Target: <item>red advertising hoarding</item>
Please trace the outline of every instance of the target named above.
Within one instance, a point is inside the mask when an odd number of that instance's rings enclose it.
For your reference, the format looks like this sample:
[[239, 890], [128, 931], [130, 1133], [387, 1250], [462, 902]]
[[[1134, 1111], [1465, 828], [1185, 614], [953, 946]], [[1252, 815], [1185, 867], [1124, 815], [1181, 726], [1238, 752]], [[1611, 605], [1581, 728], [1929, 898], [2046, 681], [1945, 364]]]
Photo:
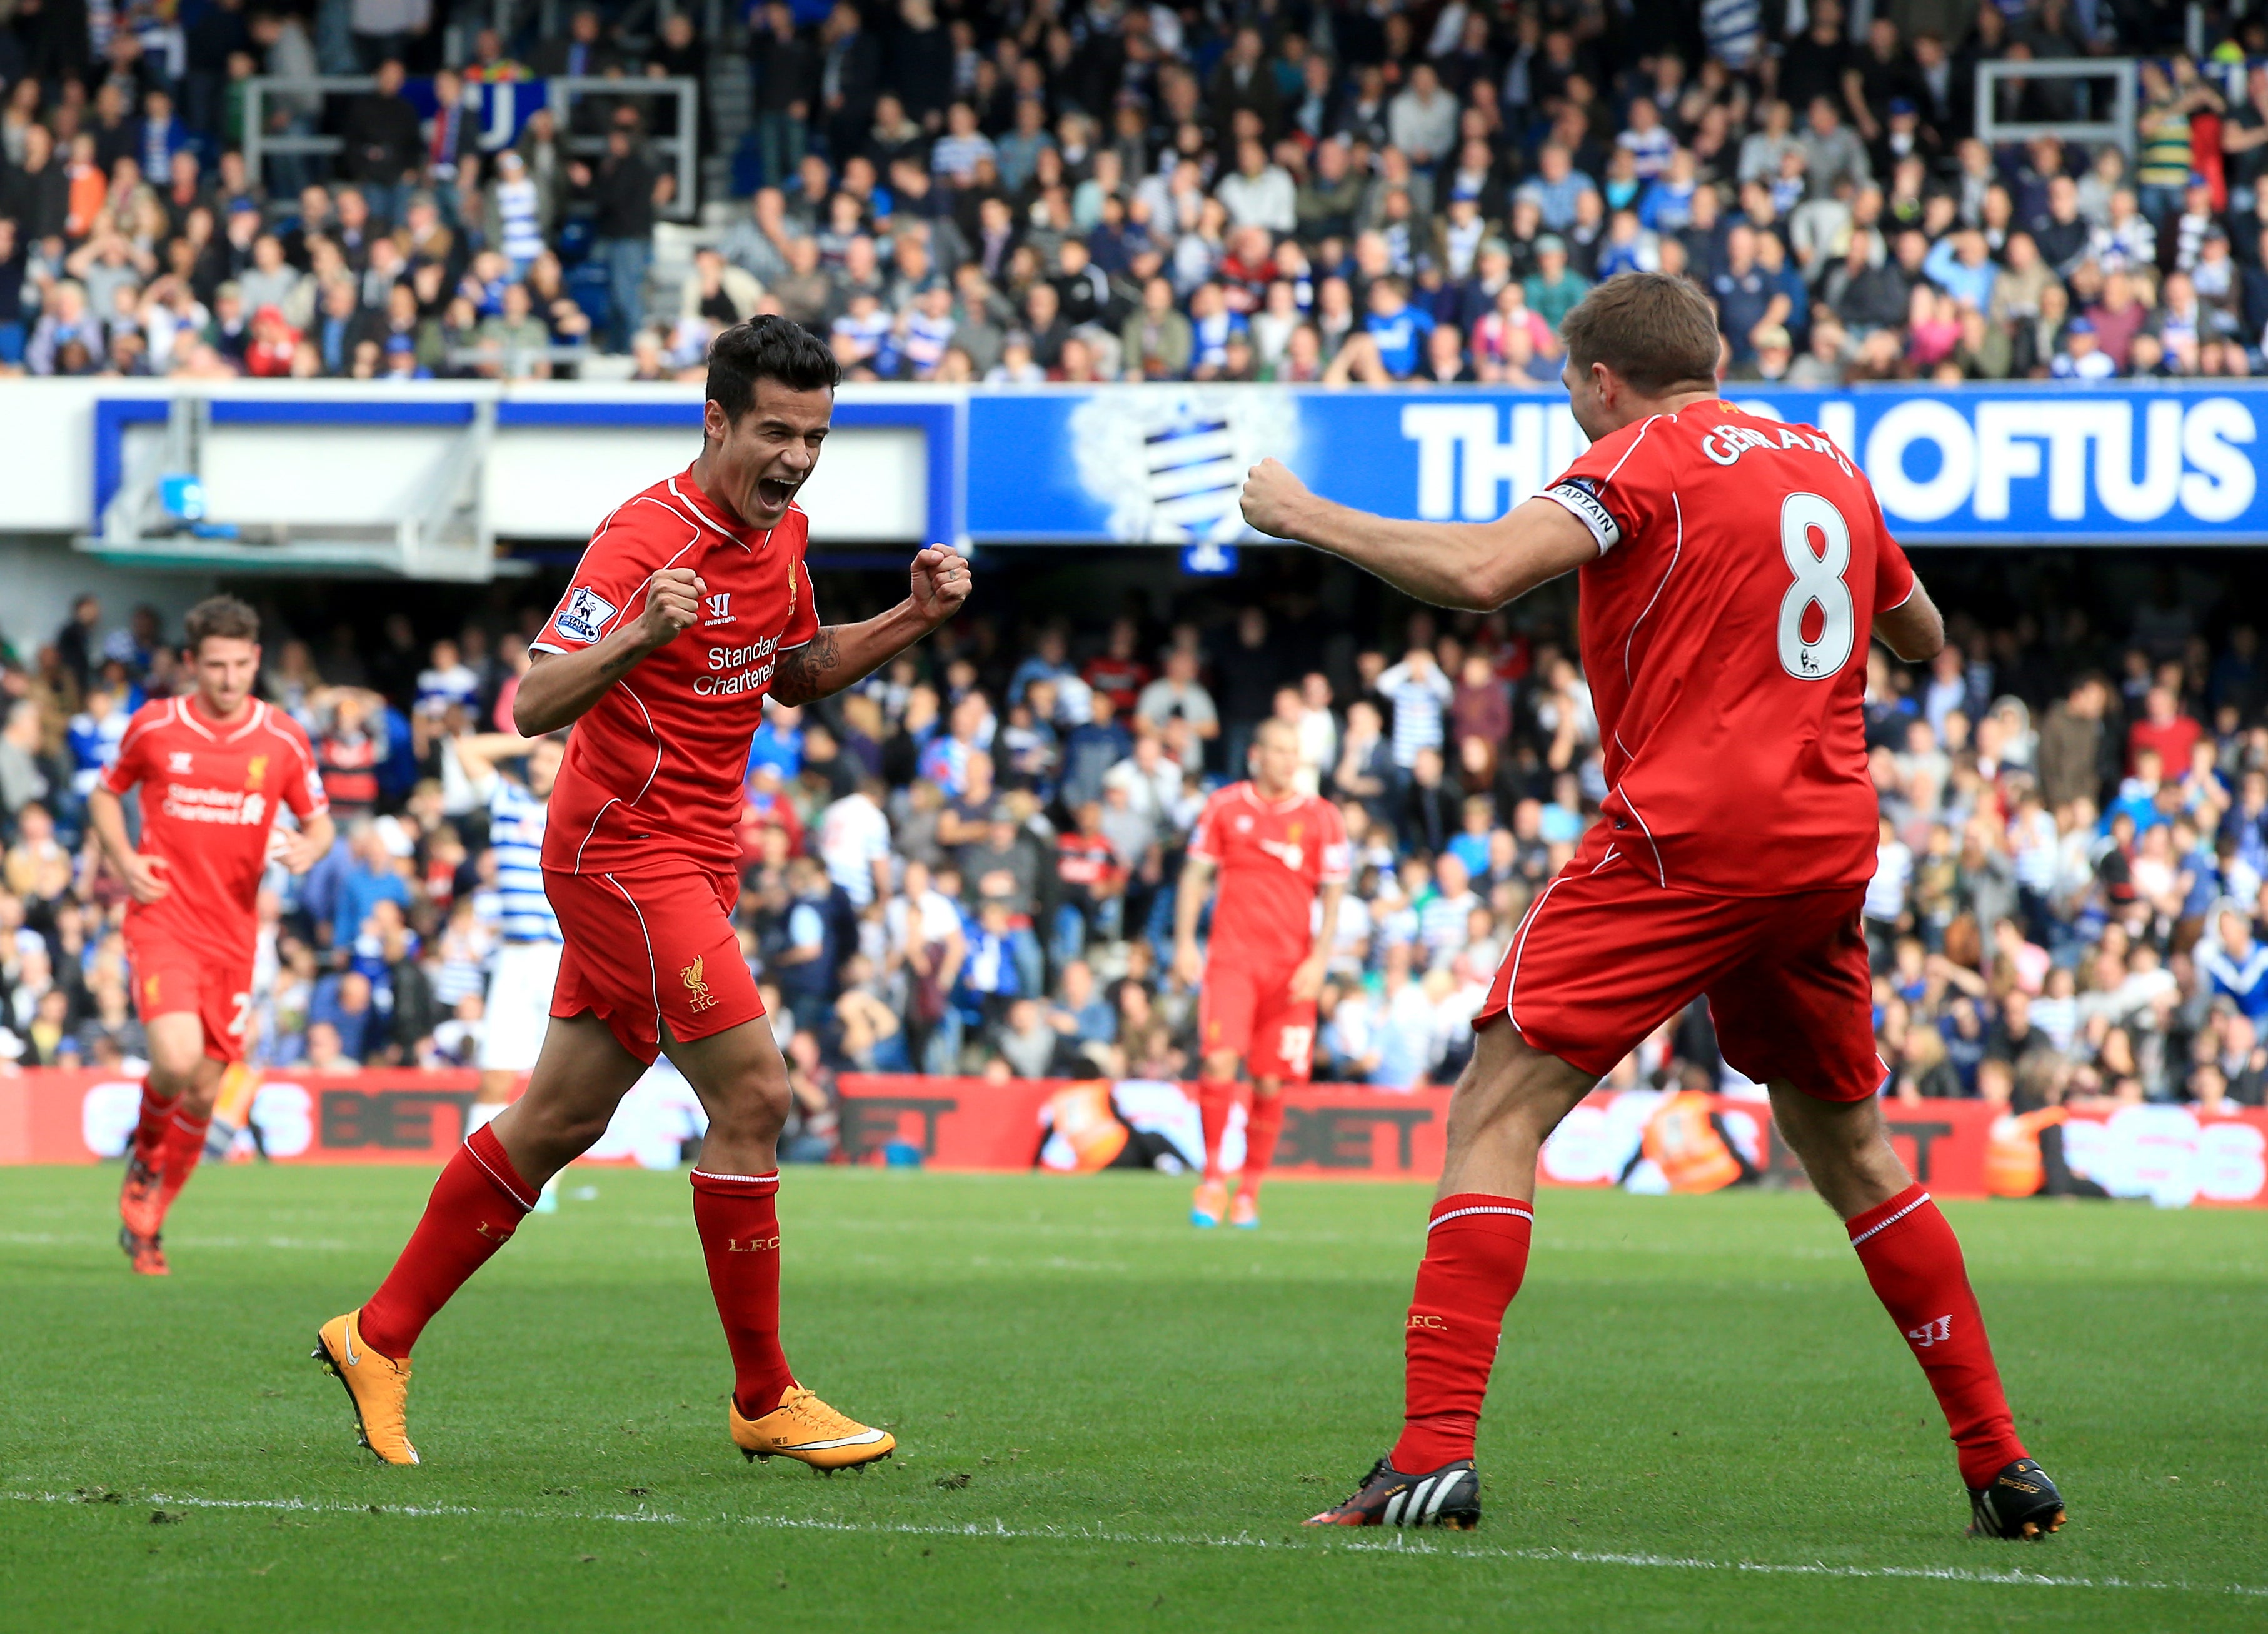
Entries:
[[[324, 1077], [277, 1071], [263, 1078], [252, 1110], [262, 1152], [277, 1162], [440, 1164], [460, 1140], [478, 1077], [469, 1071], [372, 1070]], [[895, 1154], [950, 1171], [1010, 1171], [1071, 1166], [1048, 1146], [1048, 1103], [1064, 1082], [846, 1074], [840, 1081], [842, 1143], [852, 1160], [878, 1161]], [[2252, 1108], [2203, 1118], [2180, 1106], [2138, 1106], [2069, 1118], [2064, 1131], [2070, 1164], [2119, 1196], [2146, 1196], [2163, 1205], [2268, 1205], [2268, 1111]], [[1290, 1178], [1430, 1181], [1440, 1173], [1449, 1092], [1322, 1085], [1290, 1089], [1275, 1171]], [[0, 1164], [92, 1162], [118, 1155], [135, 1122], [140, 1081], [88, 1071], [32, 1070], [0, 1078]], [[1885, 1103], [1893, 1141], [1912, 1173], [1941, 1196], [1982, 1196], [1992, 1110], [1980, 1100]], [[1602, 1187], [1618, 1183], [1636, 1151], [1653, 1093], [1594, 1093], [1572, 1113], [1543, 1152], [1540, 1177], [1549, 1185]], [[698, 1108], [683, 1089], [649, 1080], [627, 1102], [592, 1159], [669, 1167], [699, 1130]], [[1192, 1158], [1198, 1149], [1195, 1103], [1181, 1085], [1133, 1080], [1111, 1086], [1121, 1114]], [[1800, 1168], [1775, 1135], [1764, 1102], [1720, 1097], [1716, 1105], [1734, 1139], [1769, 1181], [1800, 1185]], [[1241, 1112], [1224, 1154], [1232, 1168], [1241, 1159]]]

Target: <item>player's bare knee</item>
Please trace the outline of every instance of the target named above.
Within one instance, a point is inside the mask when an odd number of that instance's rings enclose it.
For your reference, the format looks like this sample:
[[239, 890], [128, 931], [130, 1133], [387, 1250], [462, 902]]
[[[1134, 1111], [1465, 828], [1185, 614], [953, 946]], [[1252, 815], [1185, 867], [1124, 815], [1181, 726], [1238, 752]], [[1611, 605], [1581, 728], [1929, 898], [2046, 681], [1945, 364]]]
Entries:
[[711, 1134], [736, 1144], [743, 1141], [769, 1142], [776, 1139], [785, 1123], [792, 1105], [792, 1093], [784, 1074], [754, 1071], [745, 1074], [733, 1085], [712, 1112]]

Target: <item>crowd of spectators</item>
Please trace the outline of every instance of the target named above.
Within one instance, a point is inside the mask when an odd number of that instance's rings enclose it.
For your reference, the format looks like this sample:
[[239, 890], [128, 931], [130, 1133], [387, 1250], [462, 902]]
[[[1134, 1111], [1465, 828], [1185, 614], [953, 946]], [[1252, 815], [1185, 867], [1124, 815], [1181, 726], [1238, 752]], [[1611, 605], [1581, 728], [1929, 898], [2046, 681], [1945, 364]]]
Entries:
[[[1270, 717], [1297, 733], [1303, 784], [1341, 806], [1356, 857], [1322, 1004], [1316, 1077], [1399, 1089], [1452, 1079], [1471, 1047], [1469, 1022], [1526, 908], [1572, 853], [1602, 796], [1595, 716], [1549, 604], [1528, 622], [1415, 615], [1388, 646], [1327, 642], [1306, 603], [1246, 607], [1222, 621], [1001, 630], [977, 616], [842, 697], [805, 710], [773, 706], [750, 748], [738, 924], [806, 1108], [821, 1107], [837, 1072], [1184, 1078], [1193, 1064], [1195, 994], [1171, 975], [1172, 902], [1189, 824]], [[2170, 589], [2139, 610], [2126, 641], [2104, 640], [2081, 617], [1986, 629], [1959, 617], [1945, 653], [1918, 671], [1872, 654], [1866, 718], [1882, 818], [1878, 870], [1866, 902], [1888, 1093], [2261, 1105], [2268, 1060], [2268, 660], [2249, 625], [2209, 642]], [[504, 728], [539, 607], [518, 624], [424, 643], [397, 616], [374, 643], [272, 637], [264, 693], [307, 725], [342, 831], [335, 853], [301, 880], [270, 876], [253, 1001], [255, 1061], [300, 1073], [472, 1061], [483, 1027], [486, 975], [502, 931], [483, 788], [492, 739], [469, 778], [454, 745]], [[180, 683], [164, 628], [146, 607], [114, 629], [90, 597], [55, 639], [6, 667], [1, 736], [0, 1046], [21, 1064], [121, 1065], [141, 1053], [117, 927], [126, 900], [83, 835], [83, 799], [136, 704]], [[1612, 1084], [1727, 1083], [1704, 1005], [1695, 1004], [1617, 1068]]]
[[[466, 88], [558, 72], [697, 74], [706, 59], [683, 9], [641, 43], [589, 8], [556, 40], [509, 41], [470, 15], [445, 29], [429, 4], [323, 0], [312, 20], [233, 1], [18, 5], [0, 43], [0, 365], [52, 372], [385, 376], [541, 373], [590, 348], [630, 354], [638, 379], [696, 371], [717, 326], [770, 310], [828, 335], [855, 379], [1005, 381], [1151, 379], [1549, 383], [1561, 317], [1594, 281], [1635, 268], [1690, 276], [1716, 303], [1734, 375], [1797, 382], [2243, 374], [2260, 367], [2268, 300], [2257, 183], [2267, 165], [2268, 21], [2250, 8], [2203, 8], [2205, 55], [2187, 55], [2184, 8], [2105, 0], [1762, 0], [1270, 4], [755, 0], [744, 13], [754, 118], [731, 170], [752, 191], [721, 206], [691, 273], [651, 312], [654, 217], [674, 195], [633, 98], [576, 105], [607, 151], [578, 158], [546, 111], [516, 134], [463, 117]], [[2132, 140], [1985, 145], [1972, 128], [1980, 63], [2140, 56]], [[346, 145], [328, 174], [292, 154], [249, 174], [240, 149], [247, 77], [376, 69], [377, 86], [329, 114]], [[2066, 127], [2110, 113], [2110, 82], [2036, 78], [1999, 85], [1995, 117]], [[279, 132], [313, 129], [320, 105], [286, 94], [270, 103]], [[403, 93], [402, 48], [433, 70], [426, 116]]]

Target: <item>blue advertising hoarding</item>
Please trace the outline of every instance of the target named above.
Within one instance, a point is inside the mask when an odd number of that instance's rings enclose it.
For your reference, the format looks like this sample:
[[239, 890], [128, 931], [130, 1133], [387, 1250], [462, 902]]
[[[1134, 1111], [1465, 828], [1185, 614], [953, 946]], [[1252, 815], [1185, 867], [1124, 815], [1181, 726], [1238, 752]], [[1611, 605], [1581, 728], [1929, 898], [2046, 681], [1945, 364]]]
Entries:
[[[1204, 385], [972, 391], [968, 402], [966, 489], [968, 534], [979, 543], [1086, 542], [1223, 545], [1253, 539], [1236, 510], [1244, 470], [1264, 456], [1280, 457], [1320, 493], [1369, 512], [1443, 520], [1490, 520], [1539, 490], [1587, 445], [1559, 394], [1485, 390], [1376, 390]], [[1726, 397], [1753, 414], [1816, 425], [1864, 465], [1896, 536], [1914, 544], [2240, 544], [2268, 541], [2268, 382], [2228, 381], [2152, 387], [2030, 384], [1959, 389], [1881, 386], [1829, 393], [1727, 383]]]

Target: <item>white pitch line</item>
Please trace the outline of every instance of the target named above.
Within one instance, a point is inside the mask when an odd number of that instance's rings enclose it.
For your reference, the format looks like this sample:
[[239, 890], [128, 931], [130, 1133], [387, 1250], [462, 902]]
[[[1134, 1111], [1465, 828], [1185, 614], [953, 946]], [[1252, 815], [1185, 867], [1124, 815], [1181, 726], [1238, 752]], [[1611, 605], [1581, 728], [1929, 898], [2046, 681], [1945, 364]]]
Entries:
[[[663, 1511], [594, 1512], [442, 1505], [343, 1503], [299, 1499], [225, 1499], [152, 1494], [124, 1501], [207, 1510], [389, 1515], [410, 1518], [470, 1518], [681, 1526], [723, 1525], [850, 1535], [1101, 1542], [1145, 1547], [1343, 1549], [1358, 1552], [1408, 1553], [1456, 1558], [1856, 1579], [1918, 1579], [1981, 1585], [2166, 1592], [2268, 1598], [2268, 1586], [2213, 1586], [2116, 1578], [2065, 1577], [2014, 1569], [1999, 1572], [1953, 1567], [1867, 1566], [1763, 1562], [1543, 1548], [1454, 1547], [1398, 1534], [1389, 1538], [1318, 1535], [1303, 1545], [1286, 1545], [1253, 1535], [1182, 1535], [1114, 1532], [1087, 1527], [1012, 1527], [998, 1520], [953, 1526], [902, 1522], [855, 1522], [803, 1517], [718, 1514], [715, 1521]], [[53, 1504], [91, 1501], [77, 1494], [4, 1491], [0, 1501]]]

